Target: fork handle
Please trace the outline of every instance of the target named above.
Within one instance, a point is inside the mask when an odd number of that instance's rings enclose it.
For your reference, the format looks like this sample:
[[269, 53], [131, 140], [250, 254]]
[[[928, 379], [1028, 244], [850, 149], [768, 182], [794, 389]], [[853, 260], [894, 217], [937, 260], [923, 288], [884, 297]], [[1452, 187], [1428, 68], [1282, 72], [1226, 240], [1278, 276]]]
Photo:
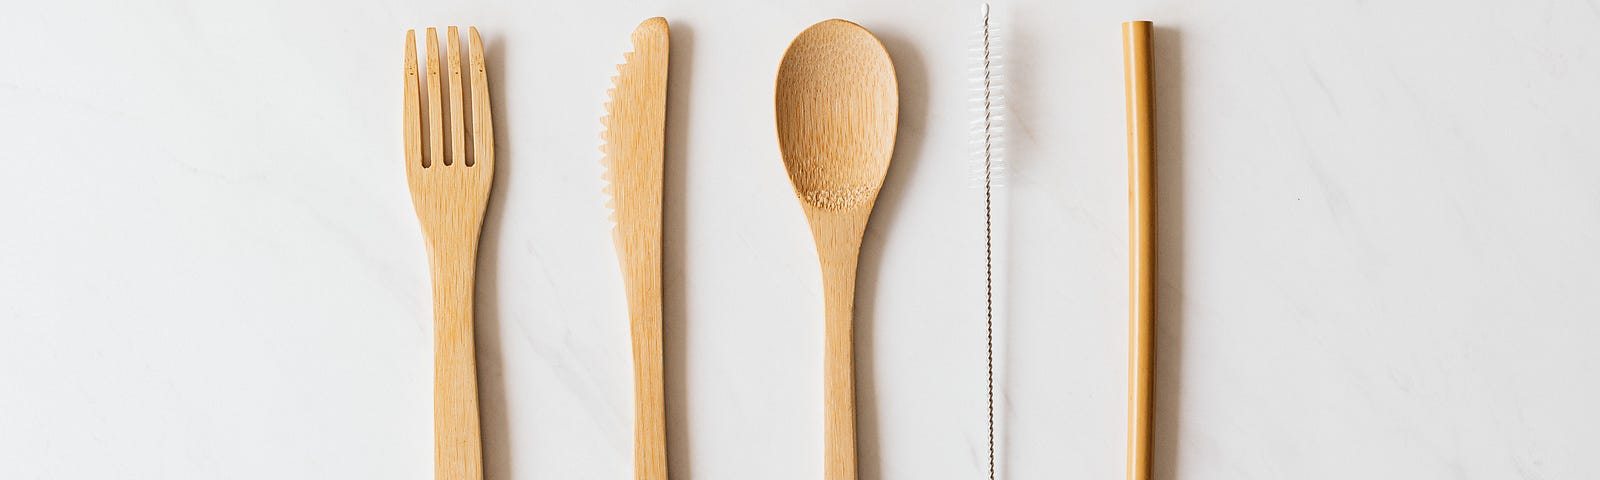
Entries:
[[435, 460], [436, 480], [482, 480], [482, 451], [480, 430], [474, 334], [474, 297], [476, 244], [471, 245], [460, 247], [437, 247], [430, 250], [430, 264], [433, 282], [435, 359], [434, 400]]

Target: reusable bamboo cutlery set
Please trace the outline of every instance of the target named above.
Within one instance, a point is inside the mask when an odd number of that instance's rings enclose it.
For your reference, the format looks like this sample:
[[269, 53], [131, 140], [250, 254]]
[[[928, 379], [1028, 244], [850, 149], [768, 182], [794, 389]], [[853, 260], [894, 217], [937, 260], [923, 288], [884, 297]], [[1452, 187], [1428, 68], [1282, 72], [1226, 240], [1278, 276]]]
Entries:
[[[794, 39], [778, 66], [775, 93], [777, 138], [785, 168], [811, 228], [824, 276], [824, 479], [854, 480], [857, 468], [853, 305], [858, 255], [865, 229], [892, 158], [898, 119], [897, 79], [889, 54], [869, 30], [837, 18], [810, 26]], [[436, 479], [442, 480], [482, 480], [482, 465], [473, 323], [473, 299], [478, 241], [494, 173], [494, 145], [484, 48], [476, 28], [469, 27], [465, 71], [457, 27], [448, 27], [442, 67], [436, 29], [426, 28], [425, 71], [419, 71], [414, 30], [406, 33], [403, 134], [407, 177], [416, 212], [424, 233], [433, 283], [435, 358], [434, 407]], [[661, 260], [664, 137], [670, 28], [663, 18], [651, 18], [632, 32], [632, 52], [626, 53], [607, 97], [602, 150], [615, 246], [623, 276], [629, 312], [635, 383], [635, 479], [667, 479], [663, 367]], [[1153, 253], [1150, 231], [1153, 212], [1148, 22], [1130, 22], [1124, 26], [1127, 53], [1132, 261], [1130, 377], [1129, 480], [1145, 480], [1148, 475], [1151, 298]], [[984, 35], [982, 161], [986, 211], [992, 191], [989, 181], [998, 161], [995, 80], [989, 74], [994, 64]], [[993, 250], [985, 249], [990, 269], [986, 296], [989, 300], [989, 478], [996, 478], [993, 391]], [[985, 220], [986, 238], [993, 225]]]

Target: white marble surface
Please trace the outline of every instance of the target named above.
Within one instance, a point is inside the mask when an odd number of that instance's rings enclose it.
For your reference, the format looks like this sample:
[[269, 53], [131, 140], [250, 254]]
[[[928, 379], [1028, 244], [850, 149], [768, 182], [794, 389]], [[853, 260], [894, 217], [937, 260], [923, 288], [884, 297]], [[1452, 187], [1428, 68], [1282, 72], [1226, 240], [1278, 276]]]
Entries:
[[[629, 479], [631, 378], [621, 288], [599, 191], [596, 136], [606, 82], [633, 25], [646, 16], [667, 15], [674, 32], [668, 168], [666, 307], [672, 470], [678, 480], [820, 478], [820, 285], [810, 236], [785, 178], [772, 131], [772, 77], [786, 42], [807, 25], [833, 16], [855, 19], [882, 36], [900, 71], [903, 114], [898, 152], [866, 242], [858, 297], [863, 479], [980, 479], [982, 422], [979, 209], [968, 183], [966, 45], [977, 7], [969, 1], [599, 2], [13, 2], [0, 19], [0, 40], [9, 46], [0, 79], [0, 479], [431, 479], [430, 325], [424, 253], [400, 165], [399, 77], [404, 28], [477, 24], [489, 45], [500, 164], [481, 251], [478, 331], [489, 479]], [[1600, 388], [1594, 379], [1600, 352], [1600, 2], [1534, 2], [1000, 1], [996, 18], [1007, 30], [1013, 104], [1009, 316], [1003, 339], [1006, 478], [1121, 478], [1124, 406], [1126, 218], [1119, 21], [1145, 17], [1158, 23], [1162, 275], [1157, 471], [1159, 479], [1600, 478]]]

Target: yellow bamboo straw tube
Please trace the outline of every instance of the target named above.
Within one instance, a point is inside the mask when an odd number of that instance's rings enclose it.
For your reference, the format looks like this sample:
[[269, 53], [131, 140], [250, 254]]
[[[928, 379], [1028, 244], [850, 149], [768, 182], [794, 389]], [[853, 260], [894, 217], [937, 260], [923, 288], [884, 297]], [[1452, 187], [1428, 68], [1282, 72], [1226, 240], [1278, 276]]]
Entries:
[[1154, 138], [1152, 88], [1150, 61], [1152, 24], [1148, 21], [1131, 21], [1122, 23], [1124, 59], [1128, 147], [1130, 279], [1127, 457], [1126, 479], [1131, 480], [1148, 480], [1150, 475], [1151, 414], [1154, 346], [1154, 291], [1155, 247]]

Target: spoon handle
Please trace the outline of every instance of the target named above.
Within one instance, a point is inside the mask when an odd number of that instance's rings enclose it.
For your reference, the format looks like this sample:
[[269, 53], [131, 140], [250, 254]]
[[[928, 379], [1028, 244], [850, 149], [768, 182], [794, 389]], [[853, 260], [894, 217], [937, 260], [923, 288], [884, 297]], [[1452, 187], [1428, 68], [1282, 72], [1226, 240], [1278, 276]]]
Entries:
[[860, 240], [856, 239], [822, 254], [821, 260], [825, 298], [824, 402], [825, 480], [856, 480], [857, 469], [853, 309], [856, 274]]

